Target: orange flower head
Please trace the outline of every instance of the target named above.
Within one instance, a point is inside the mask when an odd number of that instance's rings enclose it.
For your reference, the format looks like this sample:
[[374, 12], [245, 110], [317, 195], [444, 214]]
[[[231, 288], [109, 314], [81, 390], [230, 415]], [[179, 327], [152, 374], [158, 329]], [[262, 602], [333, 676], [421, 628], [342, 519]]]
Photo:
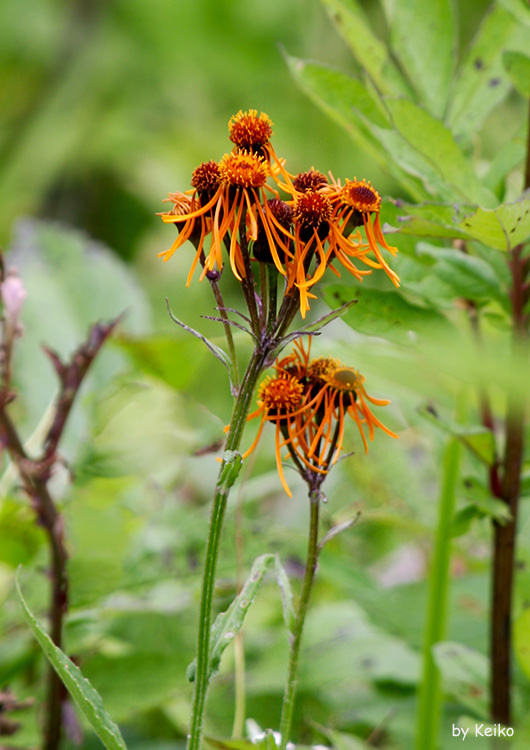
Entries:
[[365, 180], [359, 181], [357, 180], [351, 181], [347, 179], [345, 185], [340, 192], [340, 198], [344, 204], [351, 206], [362, 213], [370, 213], [379, 211], [381, 202], [381, 198], [378, 192]]
[[309, 171], [298, 174], [293, 181], [293, 186], [297, 192], [301, 192], [304, 193], [317, 190], [328, 183], [327, 177], [316, 169], [312, 168]]
[[268, 166], [262, 157], [246, 151], [233, 153], [224, 155], [219, 164], [220, 179], [225, 184], [233, 187], [252, 188], [259, 188], [265, 186], [269, 172]]
[[[162, 202], [170, 202], [174, 204], [168, 213], [173, 216], [185, 216], [194, 210], [194, 201], [186, 193], [178, 192], [169, 193], [167, 198]], [[162, 213], [157, 215], [163, 215]]]
[[192, 175], [191, 184], [197, 191], [200, 196], [208, 199], [213, 196], [219, 187], [220, 183], [220, 173], [219, 166], [215, 161], [211, 161], [202, 163], [194, 170]]
[[263, 111], [258, 117], [257, 110], [252, 109], [247, 112], [239, 111], [236, 115], [232, 116], [229, 122], [229, 138], [235, 144], [238, 149], [254, 150], [258, 150], [268, 142], [272, 135], [272, 123], [269, 117]]
[[329, 384], [330, 388], [345, 393], [351, 393], [355, 394], [360, 387], [364, 382], [366, 378], [353, 368], [343, 366], [332, 360], [333, 364], [326, 369], [322, 375], [322, 379]]
[[293, 218], [301, 227], [309, 229], [318, 229], [324, 222], [328, 222], [332, 214], [332, 204], [329, 198], [325, 195], [316, 191], [309, 191], [299, 196], [295, 201], [293, 212]]
[[267, 377], [259, 388], [258, 397], [267, 413], [266, 418], [275, 421], [283, 414], [293, 412], [300, 403], [303, 395], [303, 386], [296, 378], [289, 376], [281, 376], [273, 378]]
[[307, 370], [307, 378], [311, 384], [321, 384], [325, 382], [330, 373], [334, 373], [341, 364], [336, 359], [330, 358], [325, 358], [321, 357], [311, 361]]

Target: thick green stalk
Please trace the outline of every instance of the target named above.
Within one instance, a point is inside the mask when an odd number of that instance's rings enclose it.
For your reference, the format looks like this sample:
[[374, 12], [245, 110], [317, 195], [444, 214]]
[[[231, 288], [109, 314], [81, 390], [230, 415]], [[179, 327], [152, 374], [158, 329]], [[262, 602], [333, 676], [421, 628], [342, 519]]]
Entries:
[[283, 700], [280, 727], [281, 740], [280, 745], [280, 750], [285, 750], [290, 736], [295, 699], [298, 681], [298, 663], [303, 629], [318, 559], [318, 536], [320, 495], [318, 491], [310, 492], [310, 525], [306, 565], [304, 579], [297, 610], [294, 628], [291, 638], [287, 677]]
[[225, 457], [222, 462], [211, 511], [201, 596], [194, 697], [188, 746], [188, 750], [199, 750], [201, 743], [202, 729], [207, 692], [210, 678], [209, 668], [211, 623], [212, 619], [212, 607], [218, 556], [223, 524], [228, 496], [232, 485], [237, 475], [237, 462], [230, 467], [231, 452], [237, 452], [240, 445], [246, 420], [257, 381], [263, 370], [270, 349], [265, 347], [255, 351], [244, 374], [239, 394], [235, 401], [225, 449]]
[[[419, 750], [435, 750], [440, 717], [441, 696], [440, 691], [440, 676], [433, 657], [433, 646], [445, 638], [446, 629], [451, 543], [451, 529], [454, 513], [456, 489], [459, 473], [460, 453], [461, 447], [458, 439], [454, 436], [446, 446], [443, 461], [443, 471], [439, 505], [439, 513], [434, 551], [429, 581], [429, 595], [426, 630], [423, 654], [423, 672], [419, 695], [418, 724], [416, 746]], [[457, 406], [457, 421], [462, 422], [464, 406], [463, 396], [460, 396]]]

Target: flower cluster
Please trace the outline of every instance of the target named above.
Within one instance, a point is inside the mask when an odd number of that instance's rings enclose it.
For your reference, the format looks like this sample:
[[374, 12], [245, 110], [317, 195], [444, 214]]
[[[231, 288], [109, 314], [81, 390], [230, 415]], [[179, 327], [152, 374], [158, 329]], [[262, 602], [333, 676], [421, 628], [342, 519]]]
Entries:
[[285, 295], [299, 297], [302, 317], [306, 316], [313, 288], [328, 269], [339, 276], [338, 264], [359, 280], [374, 269], [382, 269], [395, 285], [399, 286], [399, 278], [385, 260], [384, 251], [394, 254], [398, 251], [387, 244], [382, 232], [379, 219], [381, 200], [379, 193], [365, 180], [346, 180], [344, 184], [313, 169], [294, 175], [285, 170], [285, 160], [278, 158], [271, 144], [272, 123], [266, 114], [250, 110], [233, 116], [229, 123], [229, 136], [234, 148], [218, 162], [210, 161], [200, 164], [192, 174], [190, 191], [169, 193], [167, 200], [172, 204], [170, 210], [160, 214], [163, 222], [175, 224], [180, 233], [172, 246], [158, 255], [166, 261], [189, 239], [196, 249], [187, 281], [188, 286], [198, 264], [202, 267], [201, 277], [217, 278], [223, 268], [225, 251], [234, 276], [240, 281], [253, 277], [252, 264], [269, 264], [285, 279]]
[[364, 386], [365, 377], [353, 368], [343, 365], [339, 360], [332, 358], [321, 358], [310, 359], [310, 346], [306, 350], [301, 342], [297, 341], [293, 352], [275, 362], [275, 375], [262, 381], [258, 394], [258, 409], [249, 415], [248, 419], [261, 418], [255, 441], [242, 457], [246, 457], [256, 448], [266, 421], [274, 423], [276, 430], [276, 458], [279, 476], [285, 491], [291, 496], [282, 468], [282, 449], [287, 448], [287, 456], [292, 458], [296, 466], [309, 483], [319, 475], [326, 475], [342, 451], [346, 416], [350, 416], [357, 425], [366, 451], [368, 453], [368, 440], [373, 440], [376, 426], [395, 439], [396, 434], [382, 424], [370, 409], [368, 402], [377, 406], [386, 406], [390, 401], [373, 398], [367, 393]]

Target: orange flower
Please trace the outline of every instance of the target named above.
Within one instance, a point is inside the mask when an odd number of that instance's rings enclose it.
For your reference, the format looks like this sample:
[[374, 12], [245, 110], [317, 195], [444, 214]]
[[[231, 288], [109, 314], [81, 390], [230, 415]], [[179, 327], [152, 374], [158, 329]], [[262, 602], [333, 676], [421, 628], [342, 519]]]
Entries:
[[334, 219], [338, 224], [338, 230], [344, 236], [348, 230], [363, 224], [369, 248], [375, 255], [377, 261], [376, 263], [364, 254], [361, 261], [374, 268], [382, 268], [395, 286], [399, 287], [399, 277], [388, 265], [381, 252], [380, 246], [394, 255], [398, 252], [396, 248], [388, 245], [382, 232], [379, 216], [381, 201], [379, 193], [365, 180], [359, 181], [355, 179], [351, 181], [347, 179], [343, 188], [338, 180], [330, 188], [328, 193], [334, 205]]
[[246, 457], [256, 448], [266, 420], [276, 423], [276, 461], [281, 482], [288, 495], [292, 495], [286, 483], [281, 462], [281, 451], [285, 446], [306, 480], [318, 474], [327, 474], [332, 464], [336, 462], [342, 450], [346, 415], [350, 416], [357, 425], [367, 453], [368, 449], [367, 437], [373, 441], [376, 427], [394, 438], [399, 437], [380, 422], [370, 409], [368, 402], [378, 406], [388, 405], [389, 401], [370, 397], [364, 387], [365, 378], [355, 369], [344, 365], [334, 358], [318, 358], [310, 360], [310, 343], [306, 351], [301, 341], [296, 341], [294, 352], [276, 361], [275, 367], [276, 373], [275, 378], [267, 378], [262, 384], [259, 391], [259, 408], [249, 416], [249, 420], [261, 416], [261, 421], [257, 435], [252, 445], [242, 457]]
[[273, 378], [267, 377], [260, 386], [258, 394], [258, 400], [259, 408], [247, 417], [247, 421], [260, 416], [261, 420], [255, 440], [242, 457], [244, 459], [254, 450], [257, 445], [266, 421], [274, 422], [276, 426], [276, 461], [280, 480], [288, 496], [292, 496], [285, 479], [281, 460], [281, 450], [288, 442], [283, 439], [282, 432], [285, 428], [289, 431], [293, 420], [298, 413], [297, 408], [302, 401], [304, 390], [303, 385], [294, 377], [284, 374], [280, 374]]

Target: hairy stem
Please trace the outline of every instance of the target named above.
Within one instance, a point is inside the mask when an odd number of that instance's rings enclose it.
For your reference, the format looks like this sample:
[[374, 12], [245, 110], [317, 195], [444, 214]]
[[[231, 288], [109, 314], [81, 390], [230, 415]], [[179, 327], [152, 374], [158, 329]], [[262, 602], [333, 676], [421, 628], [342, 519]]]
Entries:
[[228, 452], [236, 452], [239, 448], [246, 420], [257, 381], [263, 371], [270, 349], [257, 347], [253, 355], [243, 377], [239, 394], [235, 401], [225, 451], [225, 457], [222, 462], [212, 506], [207, 542], [205, 563], [201, 595], [197, 649], [197, 661], [195, 679], [195, 688], [188, 745], [188, 750], [200, 750], [207, 692], [210, 679], [209, 661], [210, 653], [210, 637], [212, 618], [212, 607], [219, 549], [226, 506], [231, 484], [223, 480], [228, 464]]
[[283, 700], [280, 727], [281, 738], [280, 743], [280, 750], [286, 750], [291, 731], [294, 705], [298, 681], [298, 665], [303, 628], [308, 607], [318, 560], [318, 537], [320, 494], [317, 490], [309, 493], [310, 507], [310, 522], [308, 546], [304, 579], [297, 610], [294, 628], [291, 638], [287, 677]]

